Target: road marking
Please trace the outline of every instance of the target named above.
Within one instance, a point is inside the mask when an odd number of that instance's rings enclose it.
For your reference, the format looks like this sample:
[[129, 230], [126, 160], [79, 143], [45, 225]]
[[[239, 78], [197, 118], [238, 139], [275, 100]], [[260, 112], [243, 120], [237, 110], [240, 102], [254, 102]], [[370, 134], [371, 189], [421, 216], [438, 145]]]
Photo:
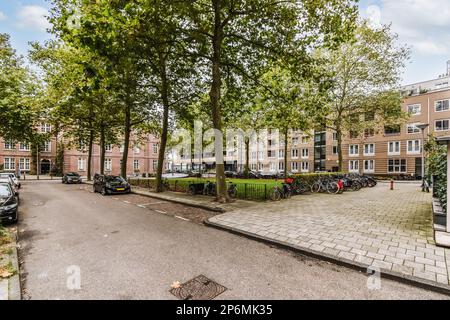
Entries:
[[138, 205], [140, 204], [136, 205], [141, 208], [147, 209], [146, 208], [144, 205]]
[[156, 212], [164, 214], [167, 213], [166, 211], [158, 210], [155, 209], [154, 211], [156, 211]]
[[185, 221], [190, 221], [190, 220], [183, 217], [177, 216], [174, 217], [181, 219]]
[[132, 202], [126, 201], [122, 201], [125, 203], [130, 204]]

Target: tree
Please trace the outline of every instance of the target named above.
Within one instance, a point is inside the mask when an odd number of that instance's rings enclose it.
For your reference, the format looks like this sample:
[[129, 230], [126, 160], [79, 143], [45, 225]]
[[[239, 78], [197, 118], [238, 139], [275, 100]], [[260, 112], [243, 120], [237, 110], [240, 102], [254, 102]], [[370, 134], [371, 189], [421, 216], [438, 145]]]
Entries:
[[334, 85], [330, 92], [330, 99], [328, 115], [324, 121], [328, 128], [336, 131], [339, 162], [339, 170], [343, 170], [342, 140], [345, 133], [351, 131], [360, 133], [365, 129], [374, 131], [385, 125], [401, 122], [405, 116], [401, 109], [402, 98], [397, 89], [402, 69], [409, 55], [409, 50], [396, 44], [397, 36], [391, 33], [390, 26], [383, 26], [378, 29], [371, 29], [366, 21], [359, 23], [354, 39], [345, 42], [336, 49], [323, 53], [329, 69], [333, 74]]
[[310, 49], [320, 45], [334, 45], [342, 41], [352, 26], [356, 11], [353, 1], [339, 0], [328, 1], [306, 0], [301, 1], [245, 0], [236, 1], [220, 0], [203, 0], [183, 3], [187, 19], [184, 30], [192, 40], [191, 45], [191, 52], [204, 59], [204, 67], [209, 69], [207, 81], [210, 85], [209, 95], [210, 99], [210, 114], [216, 134], [215, 142], [217, 198], [220, 202], [228, 201], [223, 162], [223, 146], [221, 133], [223, 128], [222, 101], [222, 90], [225, 81], [228, 86], [243, 81], [258, 79], [265, 66], [271, 61], [283, 59], [288, 63], [294, 61], [302, 68]]
[[1, 116], [0, 123], [0, 136], [7, 139], [26, 141], [30, 141], [33, 135], [33, 120], [38, 112], [37, 107], [33, 102], [33, 98], [39, 85], [35, 77], [23, 64], [22, 58], [18, 56], [15, 51], [11, 46], [9, 40], [9, 35], [0, 33], [0, 112]]

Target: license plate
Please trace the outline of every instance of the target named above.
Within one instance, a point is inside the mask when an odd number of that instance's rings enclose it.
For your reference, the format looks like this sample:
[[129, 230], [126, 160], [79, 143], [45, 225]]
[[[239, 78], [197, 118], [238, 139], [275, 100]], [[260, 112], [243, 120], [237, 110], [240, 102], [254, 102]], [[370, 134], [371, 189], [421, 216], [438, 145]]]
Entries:
[[115, 190], [120, 191], [124, 191], [126, 189], [122, 188], [118, 188]]

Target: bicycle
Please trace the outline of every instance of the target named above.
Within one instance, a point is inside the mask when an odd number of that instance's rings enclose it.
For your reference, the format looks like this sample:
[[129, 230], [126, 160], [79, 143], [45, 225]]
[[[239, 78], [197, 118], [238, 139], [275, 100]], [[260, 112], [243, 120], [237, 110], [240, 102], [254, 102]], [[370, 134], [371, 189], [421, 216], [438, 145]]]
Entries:
[[283, 183], [281, 187], [277, 185], [273, 187], [272, 191], [270, 192], [269, 197], [272, 201], [278, 201], [282, 199], [288, 199], [291, 197], [292, 193], [291, 189], [289, 185], [285, 183]]
[[237, 197], [237, 185], [231, 182], [229, 182], [229, 185], [227, 190], [229, 197], [234, 199], [235, 198]]

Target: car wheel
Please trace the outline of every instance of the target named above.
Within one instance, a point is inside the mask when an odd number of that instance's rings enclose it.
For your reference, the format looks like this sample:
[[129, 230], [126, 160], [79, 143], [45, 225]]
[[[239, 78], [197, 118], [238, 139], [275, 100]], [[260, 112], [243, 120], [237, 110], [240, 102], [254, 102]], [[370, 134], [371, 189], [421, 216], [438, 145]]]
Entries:
[[96, 193], [97, 192], [95, 186], [93, 186], [93, 193]]
[[103, 187], [101, 191], [102, 196], [106, 196], [107, 194], [106, 189]]

